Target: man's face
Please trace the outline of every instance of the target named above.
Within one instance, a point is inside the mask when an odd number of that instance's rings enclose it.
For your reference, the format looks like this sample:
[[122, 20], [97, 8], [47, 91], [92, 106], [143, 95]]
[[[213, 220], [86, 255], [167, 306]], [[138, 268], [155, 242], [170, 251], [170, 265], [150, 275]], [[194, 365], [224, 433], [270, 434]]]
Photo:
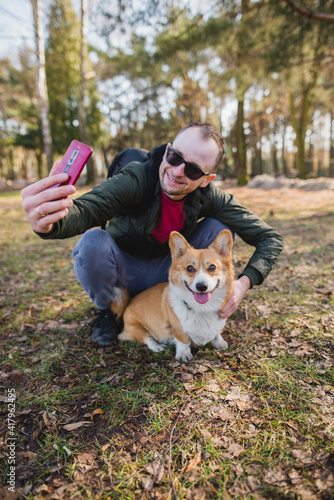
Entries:
[[199, 128], [190, 128], [178, 135], [172, 144], [172, 148], [184, 158], [188, 162], [196, 164], [199, 168], [205, 172], [209, 172], [209, 175], [205, 175], [194, 181], [185, 176], [184, 170], [185, 164], [183, 163], [178, 166], [172, 166], [166, 161], [167, 152], [167, 148], [159, 169], [159, 175], [161, 188], [170, 199], [175, 200], [180, 200], [198, 187], [204, 187], [215, 178], [215, 173], [210, 174], [214, 169], [219, 151], [218, 144], [212, 139], [206, 140], [202, 138]]

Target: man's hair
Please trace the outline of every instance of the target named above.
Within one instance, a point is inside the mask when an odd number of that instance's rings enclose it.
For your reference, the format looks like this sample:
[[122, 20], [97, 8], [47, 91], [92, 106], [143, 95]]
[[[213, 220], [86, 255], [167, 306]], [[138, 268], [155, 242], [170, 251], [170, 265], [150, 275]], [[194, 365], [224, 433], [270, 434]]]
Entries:
[[218, 145], [219, 151], [216, 162], [215, 167], [215, 171], [225, 156], [226, 150], [226, 144], [225, 140], [221, 134], [211, 123], [194, 122], [186, 126], [181, 129], [177, 136], [181, 134], [186, 130], [192, 128], [196, 128], [200, 129], [201, 135], [204, 140], [213, 139], [216, 143]]

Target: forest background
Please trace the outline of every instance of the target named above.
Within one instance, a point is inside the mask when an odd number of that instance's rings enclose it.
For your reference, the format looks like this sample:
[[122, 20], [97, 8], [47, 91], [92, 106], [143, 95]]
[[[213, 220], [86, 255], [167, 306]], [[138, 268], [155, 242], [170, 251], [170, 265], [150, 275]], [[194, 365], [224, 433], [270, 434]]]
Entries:
[[60, 0], [31, 0], [34, 21], [35, 47], [21, 45], [19, 56], [15, 61], [9, 57], [0, 59], [0, 179], [3, 186], [17, 182], [30, 182], [47, 174], [53, 161], [64, 153], [73, 138], [91, 144], [95, 153], [86, 170], [86, 183], [95, 183], [98, 175], [105, 176], [107, 167], [116, 153], [127, 147], [140, 147], [148, 149], [172, 139], [181, 127], [193, 121], [209, 121], [222, 131], [227, 140], [228, 152], [220, 176], [237, 178], [240, 186], [257, 174], [296, 176], [302, 178], [322, 176], [334, 177], [334, 0], [208, 0], [204, 2], [193, 0], [111, 0]]

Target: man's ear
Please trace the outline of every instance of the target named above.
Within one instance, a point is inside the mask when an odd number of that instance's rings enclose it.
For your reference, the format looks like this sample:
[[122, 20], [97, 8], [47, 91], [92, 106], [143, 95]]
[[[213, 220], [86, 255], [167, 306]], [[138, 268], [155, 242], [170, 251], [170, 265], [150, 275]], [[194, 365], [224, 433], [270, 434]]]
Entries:
[[209, 174], [203, 178], [203, 180], [199, 186], [199, 187], [203, 188], [205, 187], [216, 178], [216, 174]]

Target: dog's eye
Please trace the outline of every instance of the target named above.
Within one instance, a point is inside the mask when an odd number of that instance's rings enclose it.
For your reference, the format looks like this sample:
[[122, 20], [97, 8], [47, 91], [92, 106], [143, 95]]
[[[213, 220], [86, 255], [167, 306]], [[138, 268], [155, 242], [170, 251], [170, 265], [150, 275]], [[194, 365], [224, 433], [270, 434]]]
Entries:
[[188, 265], [186, 269], [188, 273], [193, 273], [195, 272], [195, 268], [191, 265]]
[[212, 272], [216, 270], [216, 266], [212, 264], [212, 265], [209, 266], [208, 270]]

